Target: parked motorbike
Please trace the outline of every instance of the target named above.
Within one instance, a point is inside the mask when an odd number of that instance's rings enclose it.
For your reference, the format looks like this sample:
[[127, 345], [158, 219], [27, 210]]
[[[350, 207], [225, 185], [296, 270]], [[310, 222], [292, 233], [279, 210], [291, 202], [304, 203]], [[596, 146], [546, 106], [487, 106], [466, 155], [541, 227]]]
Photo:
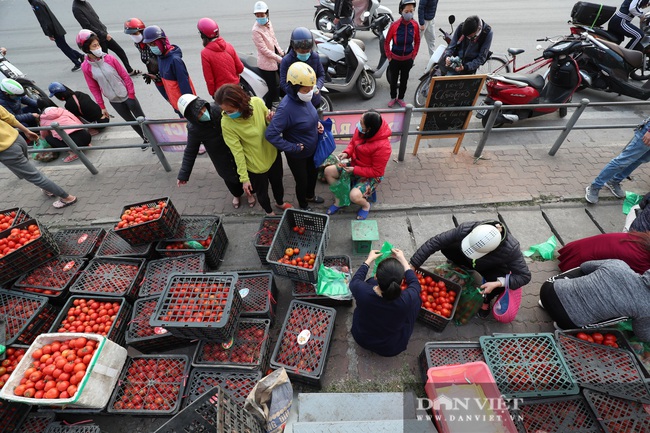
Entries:
[[29, 78], [7, 59], [6, 55], [0, 52], [0, 71], [6, 78], [10, 78], [15, 80], [21, 84], [25, 91], [25, 95], [34, 99], [41, 97], [47, 98], [48, 94], [35, 84], [35, 82]]
[[387, 15], [384, 15], [374, 22], [373, 25], [376, 28], [381, 32], [378, 40], [380, 53], [380, 58], [376, 68], [374, 72], [373, 71], [373, 76], [377, 79], [381, 78], [386, 71], [387, 79], [389, 75], [388, 68], [389, 63], [385, 51], [384, 44], [388, 30], [392, 22]]
[[[356, 18], [352, 16], [353, 36], [355, 30], [370, 30], [378, 37], [381, 33], [381, 29], [373, 26], [374, 22], [384, 16], [388, 16], [390, 21], [393, 21], [392, 11], [388, 8], [380, 4], [380, 0], [369, 0], [369, 8], [363, 14], [361, 20], [363, 24], [358, 26]], [[314, 22], [317, 28], [322, 31], [328, 31], [328, 24], [334, 25], [334, 1], [326, 0], [319, 0], [317, 5], [314, 6], [316, 9], [314, 17]]]
[[[487, 91], [488, 95], [482, 103], [486, 105], [494, 105], [495, 101], [499, 101], [503, 103], [502, 109], [493, 126], [499, 127], [507, 123], [513, 123], [519, 120], [543, 115], [557, 111], [557, 108], [508, 109], [507, 105], [567, 103], [571, 101], [572, 96], [581, 85], [582, 79], [578, 63], [572, 56], [576, 51], [583, 49], [586, 43], [581, 39], [570, 38], [555, 43], [544, 50], [543, 54], [544, 58], [553, 60], [546, 80], [542, 75], [536, 73], [530, 74], [518, 74], [488, 75], [487, 84]], [[482, 119], [483, 127], [488, 123], [487, 110], [478, 110], [475, 117]], [[567, 108], [560, 108], [560, 117], [566, 116]]]

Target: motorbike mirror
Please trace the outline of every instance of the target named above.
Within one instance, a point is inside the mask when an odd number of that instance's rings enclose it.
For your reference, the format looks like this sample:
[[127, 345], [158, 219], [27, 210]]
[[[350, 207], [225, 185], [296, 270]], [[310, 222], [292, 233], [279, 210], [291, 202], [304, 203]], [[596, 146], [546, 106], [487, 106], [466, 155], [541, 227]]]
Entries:
[[541, 44], [537, 44], [539, 45], [536, 45], [536, 50], [538, 50], [538, 51], [543, 49], [544, 48]]
[[454, 16], [453, 14], [449, 16], [448, 19], [449, 24], [452, 25], [454, 24], [456, 19], [455, 14]]

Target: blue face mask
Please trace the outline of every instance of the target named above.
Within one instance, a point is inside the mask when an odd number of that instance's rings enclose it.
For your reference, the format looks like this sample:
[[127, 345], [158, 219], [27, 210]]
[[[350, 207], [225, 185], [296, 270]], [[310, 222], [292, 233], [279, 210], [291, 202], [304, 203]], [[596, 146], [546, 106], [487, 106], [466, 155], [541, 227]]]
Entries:
[[268, 18], [266, 17], [262, 17], [264, 18], [256, 18], [257, 23], [263, 26], [267, 24], [268, 22]]
[[413, 13], [411, 12], [406, 12], [408, 13], [403, 13], [402, 16], [405, 21], [409, 21], [413, 19]]
[[209, 121], [211, 119], [210, 114], [207, 110], [200, 116], [199, 120], [202, 121]]
[[305, 54], [297, 53], [296, 52], [297, 57], [299, 60], [304, 62], [308, 60], [310, 58], [311, 54], [311, 52]]
[[241, 112], [237, 111], [236, 112], [230, 113], [226, 113], [228, 117], [230, 117], [232, 119], [236, 119], [240, 117], [241, 116]]
[[364, 133], [363, 129], [360, 123], [361, 122], [357, 122], [356, 126], [359, 133], [362, 134]]
[[162, 51], [156, 46], [150, 46], [150, 49], [153, 54], [157, 56], [158, 56], [162, 55]]

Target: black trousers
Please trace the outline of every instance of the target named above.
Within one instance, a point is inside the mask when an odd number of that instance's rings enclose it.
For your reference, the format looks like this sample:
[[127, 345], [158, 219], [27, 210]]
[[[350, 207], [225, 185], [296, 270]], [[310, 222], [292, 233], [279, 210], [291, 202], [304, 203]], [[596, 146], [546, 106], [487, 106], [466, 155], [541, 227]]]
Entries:
[[317, 181], [318, 171], [313, 162], [313, 157], [298, 159], [285, 154], [287, 162], [295, 180], [296, 185], [295, 189], [296, 195], [300, 208], [307, 208], [308, 206], [307, 198], [313, 198], [315, 195], [315, 188]]
[[282, 164], [281, 153], [278, 151], [276, 159], [268, 171], [260, 174], [248, 172], [250, 182], [253, 188], [253, 192], [257, 195], [257, 200], [266, 213], [271, 213], [273, 210], [268, 193], [268, 187], [270, 182], [274, 198], [277, 204], [284, 204], [284, 189], [282, 181], [283, 177], [283, 168]]
[[[123, 102], [119, 103], [111, 102], [111, 105], [122, 118], [126, 121], [134, 121], [138, 117], [144, 117], [143, 111], [137, 99], [130, 99], [130, 98]], [[141, 127], [137, 125], [131, 127], [135, 130], [134, 131], [144, 139], [144, 134]]]
[[128, 73], [132, 73], [133, 69], [130, 64], [127, 56], [125, 52], [121, 47], [114, 39], [110, 40], [106, 40], [100, 41], [100, 46], [104, 52], [108, 53], [108, 50], [112, 50], [118, 57], [122, 62]]
[[[80, 129], [82, 130], [75, 131], [69, 134], [70, 137], [77, 146], [81, 147], [88, 146], [91, 141], [91, 136], [87, 129]], [[55, 137], [50, 133], [45, 139], [51, 147], [56, 148], [67, 148], [68, 146], [64, 141]]]
[[540, 292], [540, 299], [546, 311], [561, 329], [574, 329], [579, 327], [570, 319], [567, 313], [557, 295], [554, 287], [554, 283], [550, 281], [545, 281], [541, 287]]
[[58, 48], [72, 61], [75, 66], [80, 67], [82, 62], [84, 61], [84, 55], [70, 47], [65, 39], [65, 36], [58, 36], [53, 39]]
[[[413, 66], [413, 59], [409, 60], [391, 60], [389, 64], [390, 73], [390, 95], [391, 99], [399, 98], [400, 99], [404, 99], [408, 82], [410, 70]], [[399, 94], [398, 91], [398, 81], [399, 83]]]
[[264, 100], [267, 108], [271, 109], [272, 103], [278, 101], [279, 97], [278, 71], [268, 71], [260, 69], [260, 75], [265, 81], [267, 85], [268, 89], [268, 93], [264, 96]]

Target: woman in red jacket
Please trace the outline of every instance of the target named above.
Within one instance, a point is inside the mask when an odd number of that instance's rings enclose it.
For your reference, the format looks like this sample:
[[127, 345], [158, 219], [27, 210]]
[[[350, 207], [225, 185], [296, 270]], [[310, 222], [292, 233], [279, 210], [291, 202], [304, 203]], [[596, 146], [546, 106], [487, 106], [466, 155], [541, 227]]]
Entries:
[[[387, 164], [390, 158], [392, 150], [389, 139], [392, 132], [387, 123], [383, 121], [380, 114], [373, 109], [363, 114], [357, 125], [353, 136], [348, 146], [338, 157], [341, 162], [337, 165], [332, 165], [325, 168], [325, 175], [327, 182], [331, 185], [338, 180], [343, 170], [351, 175], [350, 201], [360, 206], [357, 216], [357, 220], [365, 220], [368, 216], [371, 205], [368, 199], [372, 195], [383, 178]], [[341, 207], [337, 197], [327, 211], [327, 215], [334, 215]], [[347, 159], [349, 163], [344, 163]]]
[[243, 71], [244, 67], [234, 48], [221, 37], [220, 38], [219, 28], [216, 22], [210, 18], [201, 18], [198, 22], [197, 26], [203, 43], [204, 48], [201, 52], [201, 59], [204, 76], [209, 93], [213, 96], [220, 87], [225, 84], [239, 84], [239, 76]]

